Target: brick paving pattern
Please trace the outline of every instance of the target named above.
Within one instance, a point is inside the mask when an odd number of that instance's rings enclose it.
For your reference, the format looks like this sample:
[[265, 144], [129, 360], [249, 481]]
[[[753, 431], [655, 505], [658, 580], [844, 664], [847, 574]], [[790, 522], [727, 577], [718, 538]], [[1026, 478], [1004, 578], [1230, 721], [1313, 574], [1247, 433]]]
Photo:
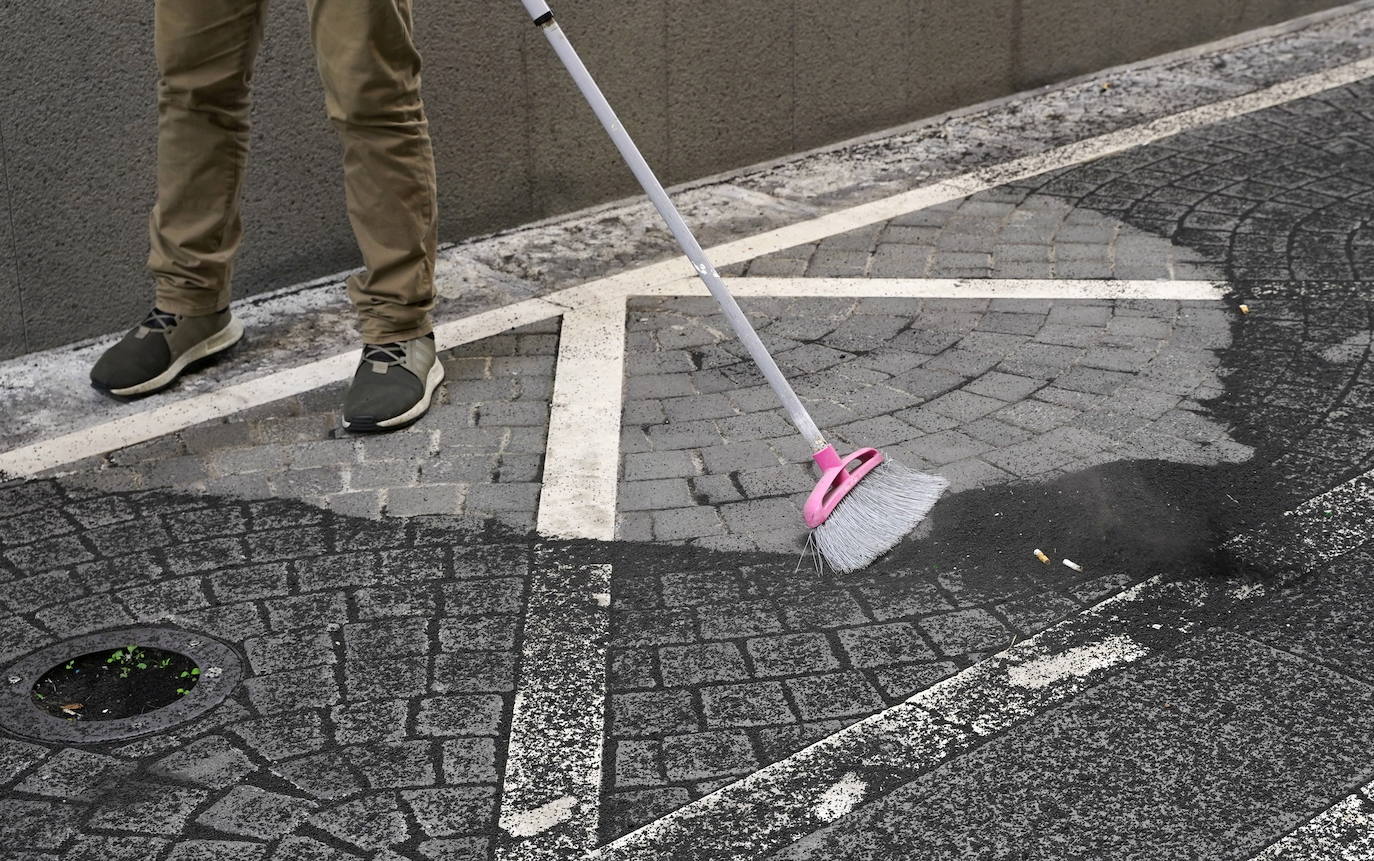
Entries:
[[91, 750], [0, 738], [0, 846], [58, 850], [90, 857], [160, 857], [174, 839], [183, 838], [176, 857], [267, 858], [329, 857], [362, 858], [384, 849], [410, 850], [417, 857], [484, 857], [494, 822], [503, 740], [512, 707], [517, 640], [531, 552], [524, 537], [473, 518], [349, 519], [298, 502], [171, 496], [157, 492], [93, 494], [44, 481], [0, 490], [0, 516], [5, 522], [0, 560], [4, 608], [0, 623], [0, 661], [80, 633], [139, 623], [166, 623], [225, 639], [246, 656], [245, 679], [225, 703], [193, 723], [146, 738]]
[[457, 514], [495, 517], [514, 528], [533, 528], [540, 486], [560, 321], [551, 319], [440, 353], [447, 377], [425, 419], [403, 431], [362, 437], [342, 430], [339, 417], [346, 385], [336, 384], [198, 426], [55, 471], [91, 487], [114, 491], [160, 488], [252, 498], [293, 498], [346, 514], [370, 517]]

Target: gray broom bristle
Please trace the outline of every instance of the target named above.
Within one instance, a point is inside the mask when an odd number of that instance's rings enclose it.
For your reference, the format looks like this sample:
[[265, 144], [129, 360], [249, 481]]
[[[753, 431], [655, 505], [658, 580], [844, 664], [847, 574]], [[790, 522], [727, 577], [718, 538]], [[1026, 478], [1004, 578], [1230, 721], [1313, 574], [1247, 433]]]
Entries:
[[821, 556], [837, 572], [846, 573], [863, 568], [894, 547], [922, 521], [950, 483], [944, 477], [918, 472], [891, 460], [886, 460], [860, 481], [812, 534]]

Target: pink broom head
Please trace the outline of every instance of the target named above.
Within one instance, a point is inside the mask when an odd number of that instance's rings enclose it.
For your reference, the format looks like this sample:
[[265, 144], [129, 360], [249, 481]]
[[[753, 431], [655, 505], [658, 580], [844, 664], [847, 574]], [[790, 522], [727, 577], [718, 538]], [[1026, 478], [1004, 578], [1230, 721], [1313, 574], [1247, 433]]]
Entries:
[[829, 446], [812, 455], [823, 474], [804, 506], [804, 515], [817, 551], [836, 572], [847, 573], [866, 567], [903, 541], [923, 520], [948, 486], [948, 481], [940, 476], [918, 472], [887, 458], [874, 448], [862, 448], [843, 459]]
[[[832, 446], [827, 446], [813, 455], [813, 459], [822, 472], [820, 479], [805, 503], [803, 513], [808, 528], [814, 529], [822, 524], [839, 504], [858, 484], [863, 477], [884, 461], [884, 455], [875, 448], [862, 448], [842, 459]], [[856, 465], [849, 469], [851, 463]]]

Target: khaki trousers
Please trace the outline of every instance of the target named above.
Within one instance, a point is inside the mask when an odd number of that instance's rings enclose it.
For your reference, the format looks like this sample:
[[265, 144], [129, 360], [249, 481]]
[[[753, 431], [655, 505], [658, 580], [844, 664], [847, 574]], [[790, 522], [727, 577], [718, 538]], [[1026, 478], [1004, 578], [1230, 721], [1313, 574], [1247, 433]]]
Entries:
[[[324, 85], [326, 112], [342, 139], [347, 208], [367, 272], [349, 279], [348, 287], [366, 343], [382, 343], [422, 336], [430, 331], [437, 227], [436, 181], [433, 156], [420, 90], [421, 60], [413, 44], [410, 0], [307, 0], [317, 66]], [[157, 307], [178, 314], [210, 314], [228, 305], [233, 258], [242, 237], [239, 198], [249, 146], [249, 101], [253, 62], [261, 39], [266, 0], [156, 0], [155, 46], [159, 72], [158, 197], [150, 219], [150, 268], [156, 280]]]

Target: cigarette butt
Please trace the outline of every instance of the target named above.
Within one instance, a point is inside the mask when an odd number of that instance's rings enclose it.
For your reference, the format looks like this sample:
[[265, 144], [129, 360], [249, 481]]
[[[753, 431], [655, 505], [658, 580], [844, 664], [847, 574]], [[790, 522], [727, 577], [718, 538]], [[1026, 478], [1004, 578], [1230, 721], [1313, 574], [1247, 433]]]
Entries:
[[1250, 310], [1248, 304], [1239, 304], [1239, 309], [1242, 314], [1248, 314]]
[[1033, 551], [1036, 558], [1041, 562], [1047, 565], [1050, 561], [1049, 557], [1038, 548]]
[[1073, 570], [1080, 572], [1083, 570], [1080, 565], [1068, 559], [1063, 559], [1063, 565]]

